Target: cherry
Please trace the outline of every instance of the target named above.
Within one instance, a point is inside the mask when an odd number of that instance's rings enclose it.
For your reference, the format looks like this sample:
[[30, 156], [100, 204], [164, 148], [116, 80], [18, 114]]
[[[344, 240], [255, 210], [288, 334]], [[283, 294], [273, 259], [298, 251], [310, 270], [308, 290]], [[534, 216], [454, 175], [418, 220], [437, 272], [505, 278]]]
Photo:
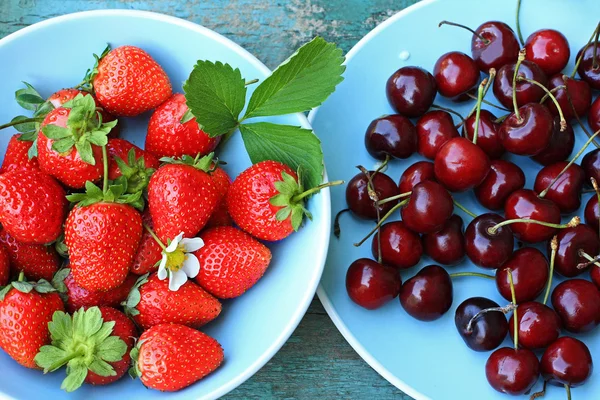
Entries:
[[561, 283], [554, 289], [551, 299], [553, 307], [563, 322], [564, 328], [570, 332], [577, 333], [582, 333], [590, 331], [600, 324], [600, 292], [596, 286], [591, 282], [583, 279], [571, 279]]
[[487, 213], [479, 216], [471, 221], [465, 232], [465, 251], [470, 260], [475, 264], [483, 268], [494, 269], [501, 267], [513, 254], [514, 240], [511, 228], [502, 226], [493, 234], [490, 233], [489, 229], [505, 220], [499, 215], [494, 213]]
[[408, 314], [417, 319], [423, 321], [432, 321], [438, 319], [448, 311], [452, 305], [453, 295], [453, 289], [451, 279], [449, 275], [444, 268], [436, 265], [429, 265], [420, 270], [417, 274], [405, 282], [400, 290], [400, 302], [402, 306]]
[[537, 103], [531, 103], [520, 107], [518, 110], [519, 114], [512, 113], [504, 120], [499, 129], [499, 134], [503, 145], [506, 150], [514, 154], [530, 156], [540, 153], [549, 145], [553, 130], [553, 119], [554, 119], [546, 107]]
[[[458, 331], [467, 346], [473, 350], [482, 352], [492, 350], [498, 347], [505, 339], [509, 326], [503, 313], [499, 312], [487, 312], [481, 313], [482, 310], [493, 309], [498, 309], [501, 307], [492, 300], [482, 297], [472, 297], [462, 302], [455, 311], [455, 324]], [[472, 318], [479, 313], [478, 317], [474, 319]], [[470, 330], [468, 324], [471, 323]]]
[[542, 356], [540, 364], [540, 368], [543, 378], [551, 384], [562, 386], [575, 387], [583, 385], [592, 374], [593, 364], [591, 354], [587, 346], [579, 340], [571, 337], [560, 337], [548, 347]]
[[[406, 269], [418, 264], [423, 253], [423, 249], [420, 236], [407, 228], [405, 224], [401, 221], [395, 221], [382, 225], [380, 231], [374, 237], [372, 243], [372, 253], [375, 258], [379, 260], [379, 245], [381, 245], [381, 262], [385, 265], [391, 266], [400, 269]], [[380, 236], [381, 242], [378, 241]]]
[[585, 173], [585, 181], [590, 183], [590, 178], [594, 178], [598, 182], [600, 182], [600, 149], [594, 149], [586, 154], [582, 160], [581, 165]]
[[475, 196], [483, 206], [491, 210], [499, 210], [504, 208], [505, 202], [509, 195], [515, 191], [524, 187], [525, 183], [525, 176], [520, 167], [510, 161], [500, 160], [492, 160], [490, 172], [482, 183], [474, 189]]
[[[513, 78], [515, 71], [515, 64], [506, 64], [499, 70], [496, 78], [493, 84], [493, 93], [498, 100], [505, 108], [513, 108]], [[538, 86], [526, 81], [521, 81], [517, 80], [515, 90], [516, 103], [519, 107], [529, 103], [536, 103], [540, 101], [545, 94], [544, 90]], [[546, 87], [548, 83], [548, 79], [545, 73], [533, 62], [525, 60], [521, 63], [518, 71], [518, 75], [528, 79], [536, 81]]]
[[[496, 118], [489, 110], [481, 110], [480, 115], [477, 144], [491, 159], [496, 159], [501, 157], [505, 152], [502, 142], [498, 133], [500, 125], [495, 122]], [[463, 134], [467, 139], [472, 140], [475, 129], [475, 112], [467, 118], [463, 127]]]
[[477, 65], [472, 58], [461, 52], [453, 51], [443, 54], [437, 61], [433, 70], [433, 74], [437, 85], [438, 91], [442, 96], [450, 98], [456, 101], [462, 101], [470, 99], [466, 94], [473, 91], [479, 82], [480, 72]]
[[432, 160], [434, 159], [439, 149], [449, 140], [459, 136], [458, 131], [450, 114], [441, 110], [433, 110], [424, 114], [416, 123], [416, 130], [418, 139], [417, 152], [423, 156]]
[[590, 277], [592, 281], [600, 291], [600, 267], [593, 265], [591, 270], [590, 273]]
[[[561, 328], [561, 321], [556, 312], [547, 306], [538, 302], [531, 301], [520, 304], [517, 309], [518, 329], [518, 341], [520, 346], [533, 350], [546, 348], [559, 337]], [[509, 326], [514, 325], [514, 316], [510, 317]], [[509, 331], [512, 337], [514, 336], [513, 332]]]
[[422, 238], [423, 243], [424, 253], [428, 255], [435, 261], [443, 265], [454, 265], [460, 262], [465, 257], [465, 243], [463, 233], [463, 221], [461, 217], [455, 214], [450, 217], [444, 226], [439, 232], [424, 234]]
[[537, 382], [539, 375], [539, 362], [535, 354], [530, 349], [515, 349], [507, 347], [503, 347], [493, 352], [487, 361], [485, 367], [487, 380], [494, 389], [502, 393], [513, 395], [521, 395], [528, 392]]
[[548, 145], [539, 153], [530, 158], [543, 165], [549, 165], [567, 159], [573, 150], [575, 142], [575, 135], [571, 124], [567, 123], [563, 132], [561, 129], [561, 121], [559, 117], [554, 116], [552, 132]]
[[[584, 224], [574, 227], [563, 229], [557, 235], [558, 246], [555, 263], [555, 270], [564, 277], [574, 277], [582, 273], [586, 270], [577, 267], [581, 263], [587, 263], [588, 261], [581, 253], [582, 251], [589, 255], [596, 256], [600, 250], [600, 244], [598, 240], [598, 231]], [[552, 249], [548, 246], [548, 255]]]
[[[521, 189], [514, 192], [507, 198], [504, 209], [506, 219], [510, 220], [515, 219], [529, 219], [547, 222], [554, 224], [559, 224], [561, 219], [560, 210], [557, 205], [550, 200], [538, 197], [536, 193], [529, 189]], [[523, 241], [531, 243], [536, 243], [550, 239], [556, 233], [556, 228], [544, 226], [532, 223], [520, 223], [511, 224], [511, 230], [517, 238]]]
[[386, 91], [388, 100], [392, 106], [398, 113], [408, 117], [418, 117], [424, 114], [432, 105], [437, 93], [436, 83], [434, 77], [427, 71], [421, 68], [412, 66], [399, 68], [388, 80], [386, 86]]
[[591, 227], [595, 232], [599, 232], [600, 210], [598, 206], [598, 196], [594, 195], [589, 200], [586, 205], [584, 213], [585, 224]]
[[594, 132], [600, 131], [600, 97], [599, 97], [592, 103], [588, 116], [588, 122], [591, 129]]
[[415, 185], [428, 180], [435, 181], [434, 168], [434, 164], [426, 161], [420, 161], [413, 164], [406, 169], [401, 176], [398, 187], [400, 193], [404, 193], [411, 192]]
[[504, 298], [510, 301], [512, 299], [511, 295], [510, 284], [507, 271], [510, 270], [513, 276], [514, 287], [517, 304], [533, 300], [541, 294], [547, 282], [549, 274], [549, 269], [548, 262], [542, 253], [537, 249], [530, 247], [524, 247], [515, 251], [511, 258], [496, 271], [496, 285], [499, 292]]
[[[346, 201], [350, 210], [357, 216], [366, 219], [377, 220], [377, 208], [379, 208], [380, 215], [387, 213], [397, 202], [392, 201], [376, 206], [376, 201], [370, 198], [368, 187], [368, 177], [364, 172], [360, 172], [349, 181], [346, 190]], [[398, 188], [393, 180], [386, 174], [379, 172], [370, 171], [368, 175], [372, 177], [372, 184], [375, 192], [379, 200], [397, 195], [399, 194]]]
[[400, 115], [387, 115], [374, 120], [370, 124], [365, 134], [365, 146], [370, 155], [379, 160], [384, 160], [388, 156], [403, 159], [410, 157], [416, 151], [417, 145], [417, 137], [415, 128], [412, 122], [407, 118]]
[[434, 162], [434, 168], [436, 179], [446, 187], [449, 191], [460, 192], [465, 191], [481, 184], [489, 172], [490, 168], [490, 162], [489, 158], [482, 149], [466, 138], [459, 137], [450, 140], [441, 147], [436, 156]]
[[402, 284], [400, 276], [395, 269], [381, 264], [366, 258], [362, 258], [353, 262], [348, 269], [346, 276], [346, 287], [349, 297], [357, 304], [367, 309], [376, 309], [387, 303], [398, 295]]
[[[592, 94], [591, 89], [588, 83], [582, 80], [574, 79], [560, 73], [551, 77], [549, 84], [548, 89], [552, 90], [556, 89], [553, 93], [561, 108], [566, 119], [569, 120], [577, 116], [581, 117], [585, 115], [589, 109], [592, 101]], [[553, 102], [548, 100], [545, 104], [554, 116], [558, 116], [558, 110]], [[558, 88], [562, 86], [566, 86], [566, 88]]]
[[[593, 42], [588, 46], [584, 47], [577, 53], [577, 60], [581, 57], [581, 61], [578, 67], [577, 71], [580, 77], [590, 85], [593, 89], [600, 90], [600, 45]], [[594, 65], [594, 52], [596, 56]]]
[[[544, 197], [554, 202], [559, 208], [562, 213], [569, 214], [579, 209], [581, 205], [581, 192], [584, 184], [585, 174], [583, 168], [576, 164], [569, 165], [565, 160], [543, 167], [537, 174], [534, 186], [534, 190], [539, 194], [543, 193], [552, 183], [552, 185], [546, 192]], [[562, 170], [568, 166], [568, 167], [561, 175]], [[554, 179], [561, 174], [556, 181]]]
[[513, 30], [507, 24], [497, 21], [491, 21], [481, 24], [475, 31], [476, 35], [473, 35], [471, 43], [471, 50], [472, 56], [481, 71], [486, 72], [491, 68], [499, 69], [506, 64], [514, 63], [517, 59], [520, 46]]
[[570, 55], [570, 51], [569, 44], [565, 36], [561, 33], [552, 29], [542, 29], [531, 34], [527, 39], [525, 43], [526, 55], [526, 59], [535, 63], [548, 75], [552, 75], [562, 71], [569, 61]]
[[402, 220], [410, 230], [422, 234], [434, 232], [438, 231], [442, 229], [447, 220], [452, 216], [454, 207], [452, 198], [446, 189], [438, 183], [433, 181], [424, 181], [414, 186], [412, 193], [407, 204], [401, 211]]

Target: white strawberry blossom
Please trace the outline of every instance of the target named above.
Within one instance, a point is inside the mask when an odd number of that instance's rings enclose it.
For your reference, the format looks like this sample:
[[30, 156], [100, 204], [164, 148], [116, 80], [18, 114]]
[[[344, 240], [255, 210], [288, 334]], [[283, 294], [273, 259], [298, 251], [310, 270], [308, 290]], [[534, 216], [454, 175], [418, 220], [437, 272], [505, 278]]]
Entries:
[[193, 278], [197, 276], [200, 268], [200, 264], [196, 256], [192, 253], [198, 250], [204, 246], [204, 241], [200, 238], [183, 238], [183, 231], [172, 240], [170, 244], [163, 250], [161, 260], [158, 271], [158, 279], [163, 280], [169, 278], [169, 290], [176, 291], [187, 282], [188, 278]]

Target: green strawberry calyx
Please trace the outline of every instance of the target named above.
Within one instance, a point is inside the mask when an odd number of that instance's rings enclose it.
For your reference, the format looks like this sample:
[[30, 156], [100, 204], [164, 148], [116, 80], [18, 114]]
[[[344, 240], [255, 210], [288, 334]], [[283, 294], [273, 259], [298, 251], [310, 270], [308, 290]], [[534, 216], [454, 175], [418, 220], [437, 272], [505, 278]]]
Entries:
[[108, 363], [122, 360], [127, 351], [127, 345], [121, 338], [112, 335], [115, 324], [114, 321], [104, 322], [100, 309], [96, 307], [92, 307], [86, 310], [82, 308], [71, 316], [63, 311], [56, 311], [48, 325], [51, 338], [51, 344], [42, 346], [34, 359], [37, 365], [43, 369], [45, 373], [52, 372], [66, 365], [66, 378], [62, 381], [61, 389], [71, 393], [82, 385], [89, 371], [104, 377], [117, 375], [114, 368]]
[[126, 193], [132, 194], [137, 192], [141, 192], [147, 188], [151, 176], [155, 171], [155, 169], [146, 167], [144, 156], [142, 156], [136, 159], [135, 149], [133, 147], [128, 153], [126, 161], [117, 156], [114, 159], [117, 164], [120, 171], [127, 181], [127, 186]]
[[95, 62], [92, 68], [87, 70], [82, 82], [74, 87], [88, 92], [93, 93], [94, 89], [93, 86], [93, 82], [98, 73], [98, 68], [100, 60], [106, 56], [111, 50], [110, 44], [107, 44], [106, 48], [103, 51], [100, 56], [93, 54], [94, 58], [95, 58]]
[[141, 299], [140, 288], [143, 285], [148, 282], [149, 273], [147, 273], [139, 277], [138, 279], [132, 288], [126, 300], [121, 304], [124, 308], [125, 313], [129, 316], [134, 316], [139, 314], [139, 312], [136, 308], [139, 303]]
[[188, 165], [208, 173], [212, 172], [216, 169], [219, 164], [219, 160], [215, 158], [214, 153], [212, 152], [205, 156], [201, 156], [199, 153], [196, 157], [192, 157], [188, 155], [184, 155], [180, 158], [164, 157], [159, 160], [162, 162], [171, 164]]
[[128, 372], [132, 379], [136, 379], [142, 376], [142, 372], [139, 368], [139, 362], [138, 364], [140, 349], [145, 340], [138, 340], [135, 346], [131, 349], [130, 354], [132, 365]]
[[76, 193], [66, 196], [69, 201], [73, 203], [77, 203], [79, 206], [84, 207], [101, 202], [111, 202], [130, 205], [140, 210], [144, 209], [144, 200], [142, 196], [142, 191], [138, 191], [133, 193], [128, 193], [128, 182], [126, 176], [122, 176], [117, 179], [108, 183], [106, 191], [91, 182], [87, 180], [85, 187], [86, 191], [83, 193]]
[[9, 284], [0, 289], [0, 301], [4, 300], [5, 296], [9, 293], [12, 288], [23, 293], [29, 293], [34, 290], [38, 293], [42, 294], [54, 292], [59, 291], [53, 285], [53, 284], [44, 279], [40, 279], [39, 281], [35, 282], [31, 282], [25, 281], [24, 273], [20, 272], [19, 276], [17, 281], [10, 282]]

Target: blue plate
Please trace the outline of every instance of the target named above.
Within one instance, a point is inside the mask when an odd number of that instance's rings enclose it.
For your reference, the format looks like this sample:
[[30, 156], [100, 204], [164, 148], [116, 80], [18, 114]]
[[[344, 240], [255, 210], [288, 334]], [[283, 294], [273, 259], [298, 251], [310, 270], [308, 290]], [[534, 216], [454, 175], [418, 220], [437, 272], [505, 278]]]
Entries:
[[[497, 292], [494, 282], [475, 278], [454, 279], [455, 302], [452, 309], [441, 319], [427, 324], [408, 317], [396, 299], [377, 311], [368, 311], [357, 306], [348, 298], [345, 287], [345, 273], [351, 262], [361, 257], [371, 257], [370, 242], [360, 248], [352, 246], [374, 225], [346, 214], [341, 217], [341, 239], [332, 238], [325, 270], [318, 293], [329, 314], [346, 339], [370, 365], [392, 384], [417, 399], [505, 399], [509, 397], [494, 391], [486, 382], [484, 366], [489, 354], [470, 351], [459, 336], [454, 325], [454, 310], [464, 299], [474, 296], [487, 296], [501, 304], [507, 303]], [[442, 19], [457, 22], [475, 28], [487, 20], [502, 20], [514, 27], [516, 1], [440, 0], [421, 2], [401, 12], [379, 26], [358, 43], [348, 54], [345, 80], [321, 108], [311, 114], [310, 119], [316, 132], [322, 139], [330, 176], [348, 181], [359, 171], [354, 166], [361, 164], [372, 169], [377, 162], [364, 149], [364, 132], [372, 119], [394, 112], [386, 100], [385, 83], [389, 76], [400, 67], [410, 65], [421, 66], [431, 71], [438, 57], [448, 51], [457, 50], [470, 54], [471, 35], [466, 31], [447, 26], [437, 27]], [[598, 21], [600, 2], [593, 0], [570, 1], [564, 0], [524, 0], [521, 14], [522, 28], [525, 38], [537, 29], [554, 28], [565, 34], [571, 44], [572, 56], [566, 71], [572, 70], [577, 52], [588, 40]], [[587, 384], [573, 390], [574, 399], [597, 399], [600, 392], [600, 373], [596, 372]], [[527, 187], [532, 187], [539, 166], [526, 157], [508, 157], [523, 168], [527, 177]], [[397, 181], [406, 167], [423, 158], [417, 154], [406, 161], [392, 161], [387, 173]], [[590, 334], [577, 336], [588, 344], [593, 355], [600, 355], [600, 332], [596, 330]], [[478, 205], [472, 192], [458, 196], [459, 201], [478, 214], [487, 211]], [[332, 213], [346, 208], [344, 191], [335, 189], [332, 193]], [[465, 116], [473, 103], [458, 106], [438, 96], [435, 103], [454, 107]], [[425, 256], [419, 265], [401, 274], [405, 281], [422, 267], [434, 262]], [[550, 387], [545, 399], [566, 399], [563, 388]], [[452, 272], [481, 270], [466, 262], [451, 268]], [[585, 141], [583, 132], [578, 128], [575, 149], [579, 149]], [[400, 54], [406, 51], [410, 54], [409, 60], [403, 60]], [[470, 218], [456, 209], [468, 225]], [[540, 379], [534, 390], [542, 388]], [[500, 116], [499, 110], [492, 109], [493, 114]], [[583, 198], [584, 205], [590, 195]], [[495, 99], [490, 92], [488, 99]], [[505, 345], [512, 345], [507, 338]]]
[[[273, 253], [273, 260], [266, 274], [255, 287], [238, 299], [225, 302], [221, 316], [203, 330], [221, 342], [225, 352], [225, 361], [221, 368], [198, 383], [178, 393], [168, 394], [146, 389], [139, 381], [135, 382], [126, 377], [117, 383], [106, 387], [92, 387], [87, 385], [70, 395], [59, 390], [64, 371], [43, 376], [40, 372], [21, 367], [0, 350], [0, 398], [102, 399], [111, 398], [144, 399], [209, 399], [223, 395], [246, 380], [266, 363], [286, 341], [300, 321], [313, 297], [323, 269], [330, 229], [329, 191], [323, 191], [309, 202], [314, 217], [301, 230], [282, 242], [270, 246]], [[152, 13], [119, 10], [78, 13], [49, 20], [24, 29], [0, 40], [0, 75], [2, 79], [0, 94], [0, 121], [7, 121], [24, 111], [13, 101], [14, 91], [22, 87], [21, 80], [31, 83], [45, 96], [59, 89], [77, 84], [93, 62], [92, 52], [102, 52], [107, 42], [114, 46], [135, 45], [145, 49], [164, 67], [170, 78], [175, 91], [181, 91], [182, 84], [198, 59], [218, 60], [239, 68], [246, 79], [263, 79], [269, 75], [269, 70], [253, 56], [229, 40], [203, 27], [175, 18]], [[239, 134], [230, 139], [219, 157], [227, 162], [226, 170], [234, 177], [251, 164]], [[148, 115], [124, 121], [124, 137], [143, 147]], [[279, 122], [310, 127], [305, 117], [299, 114], [274, 119]], [[0, 148], [4, 149], [10, 136], [8, 131], [0, 136]]]

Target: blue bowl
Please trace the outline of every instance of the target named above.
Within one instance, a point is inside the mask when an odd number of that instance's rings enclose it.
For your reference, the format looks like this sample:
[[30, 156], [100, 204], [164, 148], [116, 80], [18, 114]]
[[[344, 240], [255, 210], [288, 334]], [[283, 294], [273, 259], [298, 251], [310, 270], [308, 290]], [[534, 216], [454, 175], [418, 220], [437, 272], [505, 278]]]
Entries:
[[[352, 245], [370, 230], [373, 224], [345, 214], [341, 218], [341, 239], [331, 238], [328, 258], [318, 294], [331, 318], [354, 349], [377, 371], [392, 384], [417, 399], [500, 400], [510, 398], [496, 392], [487, 384], [484, 367], [490, 353], [475, 353], [465, 346], [454, 325], [455, 308], [464, 300], [473, 296], [489, 297], [500, 304], [507, 303], [497, 292], [494, 282], [475, 278], [454, 278], [454, 305], [442, 319], [428, 323], [417, 321], [406, 314], [396, 299], [377, 311], [368, 311], [354, 304], [348, 297], [345, 287], [345, 274], [350, 263], [361, 257], [371, 257], [370, 241], [358, 249]], [[324, 105], [309, 116], [313, 127], [322, 140], [329, 175], [348, 181], [359, 171], [354, 167], [360, 164], [372, 169], [377, 162], [364, 149], [364, 133], [370, 122], [381, 115], [395, 113], [386, 100], [385, 84], [389, 76], [400, 67], [410, 65], [421, 66], [431, 71], [438, 57], [449, 51], [457, 50], [470, 54], [471, 33], [449, 26], [438, 27], [439, 21], [448, 20], [475, 28], [485, 21], [500, 20], [514, 27], [516, 1], [440, 0], [421, 2], [397, 14], [373, 30], [348, 53], [345, 79]], [[572, 72], [577, 51], [587, 42], [598, 21], [600, 6], [599, 0], [524, 0], [521, 13], [522, 30], [525, 38], [537, 29], [556, 28], [568, 38], [571, 48], [571, 59], [565, 71]], [[573, 389], [574, 399], [600, 399], [600, 372], [596, 372], [584, 386]], [[539, 165], [524, 157], [507, 157], [522, 167], [527, 177], [526, 187], [532, 188]], [[587, 334], [575, 336], [587, 343], [596, 362], [600, 362], [600, 328]], [[407, 160], [393, 160], [387, 172], [396, 182], [406, 167], [423, 158], [416, 155]], [[472, 193], [457, 195], [459, 201], [478, 215], [487, 211], [477, 203]], [[435, 103], [454, 108], [465, 116], [474, 103], [456, 105], [438, 95]], [[332, 209], [334, 213], [346, 207], [344, 191], [332, 191]], [[424, 266], [435, 262], [425, 256], [419, 265], [401, 273], [405, 281]], [[566, 399], [563, 388], [549, 387], [545, 400]], [[449, 268], [449, 272], [466, 271], [483, 271], [466, 260], [460, 265]], [[580, 149], [587, 138], [577, 127], [575, 149]], [[455, 210], [468, 225], [471, 219], [459, 210]], [[489, 108], [496, 116], [503, 115], [497, 109]], [[591, 195], [583, 195], [584, 206]], [[541, 378], [534, 390], [541, 390]], [[495, 100], [490, 90], [487, 100]], [[512, 346], [508, 338], [503, 345]], [[405, 61], [406, 51], [411, 56]], [[554, 285], [562, 280], [555, 278]]]
[[[329, 192], [325, 190], [310, 200], [309, 207], [314, 217], [301, 230], [282, 242], [269, 245], [273, 253], [273, 260], [264, 277], [250, 290], [238, 299], [224, 302], [222, 315], [203, 330], [221, 343], [225, 352], [225, 363], [214, 373], [188, 388], [176, 393], [163, 393], [147, 389], [139, 382], [126, 377], [115, 384], [105, 387], [85, 386], [70, 395], [60, 390], [60, 383], [64, 376], [63, 371], [47, 375], [20, 366], [0, 350], [0, 398], [102, 399], [111, 398], [144, 399], [207, 399], [219, 397], [242, 383], [263, 366], [280, 348], [298, 325], [313, 297], [323, 269], [330, 229], [330, 205]], [[78, 13], [51, 19], [16, 32], [0, 41], [0, 75], [2, 79], [0, 94], [0, 121], [6, 121], [24, 112], [14, 101], [14, 91], [22, 87], [21, 81], [30, 82], [46, 97], [60, 88], [76, 85], [93, 62], [92, 53], [101, 52], [105, 46], [134, 45], [145, 49], [161, 64], [169, 76], [175, 91], [182, 91], [181, 87], [198, 58], [226, 62], [241, 69], [243, 77], [263, 79], [269, 75], [269, 70], [247, 51], [211, 30], [177, 18], [146, 12], [113, 10]], [[251, 164], [239, 134], [233, 136], [220, 153], [220, 158], [228, 163], [225, 169], [234, 177]], [[123, 137], [143, 147], [148, 115], [124, 121]], [[299, 114], [270, 119], [276, 122], [310, 127], [305, 117]], [[5, 148], [12, 133], [4, 132], [0, 137], [0, 148]]]

